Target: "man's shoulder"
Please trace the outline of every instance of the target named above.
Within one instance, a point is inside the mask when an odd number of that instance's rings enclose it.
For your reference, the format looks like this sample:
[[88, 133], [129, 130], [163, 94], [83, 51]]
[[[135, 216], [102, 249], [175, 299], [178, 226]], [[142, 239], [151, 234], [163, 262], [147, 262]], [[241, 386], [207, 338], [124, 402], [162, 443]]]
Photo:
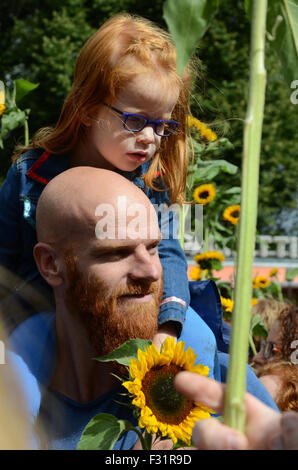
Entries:
[[55, 361], [56, 342], [55, 323], [55, 313], [51, 312], [45, 312], [33, 315], [17, 326], [8, 339], [10, 349], [21, 357], [27, 365], [31, 372], [39, 382], [45, 385], [47, 384], [51, 376], [53, 365]]
[[43, 337], [48, 335], [49, 333], [53, 333], [55, 317], [55, 312], [42, 312], [31, 316], [17, 326], [10, 336], [9, 339], [11, 343], [16, 342], [20, 339], [25, 342], [28, 341], [27, 335], [36, 337], [37, 334], [41, 334]]

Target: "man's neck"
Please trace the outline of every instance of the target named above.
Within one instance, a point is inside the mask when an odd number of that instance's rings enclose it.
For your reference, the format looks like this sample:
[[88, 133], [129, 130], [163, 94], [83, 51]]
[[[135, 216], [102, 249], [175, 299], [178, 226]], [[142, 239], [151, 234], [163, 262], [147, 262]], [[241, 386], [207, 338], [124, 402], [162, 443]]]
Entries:
[[67, 322], [64, 317], [57, 312], [56, 317], [57, 352], [56, 365], [50, 386], [53, 389], [67, 396], [77, 402], [86, 403], [92, 401], [116, 387], [120, 384], [119, 380], [112, 376], [113, 368], [112, 363], [102, 363], [93, 359], [98, 355], [91, 346], [84, 329], [73, 319]]

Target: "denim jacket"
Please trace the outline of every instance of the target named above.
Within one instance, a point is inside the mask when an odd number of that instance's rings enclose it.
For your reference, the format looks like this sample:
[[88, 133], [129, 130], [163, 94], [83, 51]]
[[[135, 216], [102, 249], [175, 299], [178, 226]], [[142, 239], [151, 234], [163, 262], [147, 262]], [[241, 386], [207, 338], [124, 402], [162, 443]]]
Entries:
[[[69, 168], [68, 155], [55, 155], [33, 149], [21, 155], [9, 170], [7, 176], [0, 189], [0, 264], [21, 278], [23, 282], [27, 283], [41, 277], [37, 269], [33, 255], [33, 248], [37, 241], [36, 236], [35, 220], [36, 206], [40, 195], [46, 184], [54, 177]], [[161, 241], [159, 248], [159, 253], [163, 269], [164, 290], [159, 315], [159, 325], [169, 321], [176, 322], [178, 336], [182, 329], [190, 299], [189, 288], [187, 276], [187, 264], [185, 256], [177, 238], [173, 237], [173, 213], [170, 215], [171, 226], [169, 236]], [[153, 204], [160, 205], [169, 201], [167, 191], [156, 191], [145, 186], [143, 177], [149, 166], [149, 161], [134, 172], [119, 172], [143, 190]]]

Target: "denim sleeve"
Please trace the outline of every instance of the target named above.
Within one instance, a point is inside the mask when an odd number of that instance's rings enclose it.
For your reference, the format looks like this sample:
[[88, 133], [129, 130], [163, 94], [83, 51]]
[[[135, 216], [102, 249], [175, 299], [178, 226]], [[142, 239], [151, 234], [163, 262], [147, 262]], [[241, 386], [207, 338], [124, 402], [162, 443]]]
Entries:
[[21, 237], [20, 222], [21, 220], [19, 198], [19, 176], [16, 165], [13, 165], [8, 172], [7, 176], [0, 189], [0, 265], [4, 266], [13, 271], [17, 269], [20, 257]]
[[173, 215], [173, 210], [166, 214], [166, 224], [159, 213], [159, 223], [163, 238], [159, 246], [159, 254], [163, 269], [163, 276], [164, 288], [162, 300], [159, 312], [159, 325], [171, 321], [176, 322], [177, 331], [177, 335], [180, 336], [184, 324], [186, 311], [189, 305], [190, 300], [189, 285], [187, 275], [187, 262], [183, 251], [177, 237], [177, 230], [178, 228], [176, 215]]

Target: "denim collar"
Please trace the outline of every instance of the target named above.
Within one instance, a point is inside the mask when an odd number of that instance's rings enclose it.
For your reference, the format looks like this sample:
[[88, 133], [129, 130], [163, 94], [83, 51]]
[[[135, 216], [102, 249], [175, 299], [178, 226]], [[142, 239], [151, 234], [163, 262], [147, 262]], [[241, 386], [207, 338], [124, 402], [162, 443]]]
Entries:
[[[52, 179], [56, 176], [69, 168], [69, 156], [61, 154], [57, 155], [44, 152], [35, 162], [29, 170], [27, 171], [26, 175], [31, 178], [45, 185]], [[131, 181], [137, 182], [137, 186], [144, 188], [143, 176], [149, 168], [150, 162], [147, 163], [138, 168], [134, 171], [131, 172], [119, 170], [115, 170], [117, 173], [123, 176], [127, 179]]]
[[31, 168], [27, 171], [26, 175], [31, 178], [45, 185], [52, 179], [56, 176], [69, 168], [69, 159], [68, 155], [58, 154], [60, 155], [51, 154], [48, 152], [44, 152], [35, 162]]

